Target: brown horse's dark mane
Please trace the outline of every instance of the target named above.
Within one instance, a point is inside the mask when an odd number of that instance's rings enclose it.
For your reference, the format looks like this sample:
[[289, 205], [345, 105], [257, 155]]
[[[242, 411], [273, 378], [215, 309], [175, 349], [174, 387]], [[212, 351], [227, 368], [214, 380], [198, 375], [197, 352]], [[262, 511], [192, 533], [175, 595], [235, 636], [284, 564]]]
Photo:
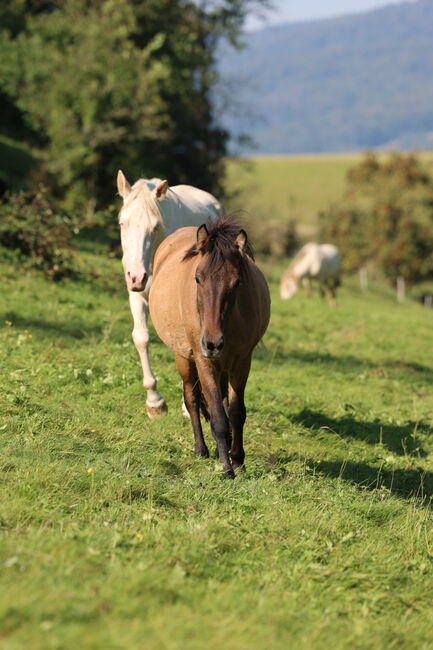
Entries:
[[[224, 215], [216, 220], [209, 219], [206, 224], [209, 236], [204, 246], [199, 249], [195, 243], [185, 254], [182, 261], [187, 260], [201, 253], [209, 255], [205, 268], [203, 269], [206, 274], [211, 274], [217, 271], [228, 261], [236, 267], [242, 275], [246, 267], [246, 260], [245, 256], [241, 254], [235, 243], [237, 237], [243, 229], [231, 216]], [[248, 241], [244, 251], [249, 258], [254, 260], [253, 252]]]

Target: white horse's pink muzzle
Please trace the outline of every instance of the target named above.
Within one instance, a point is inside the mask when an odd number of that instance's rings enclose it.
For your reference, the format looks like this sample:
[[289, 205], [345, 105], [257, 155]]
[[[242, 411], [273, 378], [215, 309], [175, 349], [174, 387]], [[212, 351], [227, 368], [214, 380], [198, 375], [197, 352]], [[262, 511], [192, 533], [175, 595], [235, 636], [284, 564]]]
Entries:
[[127, 271], [125, 275], [127, 284], [128, 290], [137, 292], [144, 291], [146, 285], [147, 279], [147, 273], [144, 271], [137, 272], [133, 272]]

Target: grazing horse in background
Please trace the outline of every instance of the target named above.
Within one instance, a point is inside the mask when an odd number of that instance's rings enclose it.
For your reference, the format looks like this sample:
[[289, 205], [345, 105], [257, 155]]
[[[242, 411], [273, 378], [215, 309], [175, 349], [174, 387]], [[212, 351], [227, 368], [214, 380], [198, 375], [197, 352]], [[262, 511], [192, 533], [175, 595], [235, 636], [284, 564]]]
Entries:
[[213, 223], [195, 228], [184, 228], [169, 236], [159, 247], [155, 257], [154, 276], [149, 299], [151, 319], [159, 336], [175, 354], [177, 369], [183, 381], [184, 400], [191, 419], [194, 435], [196, 456], [208, 457], [209, 453], [203, 435], [200, 418], [200, 409], [209, 421], [226, 477], [234, 478], [234, 469], [244, 464], [243, 429], [246, 416], [244, 393], [249, 373], [253, 350], [265, 332], [270, 318], [270, 298], [266, 280], [254, 261], [245, 232], [231, 218], [223, 217]]
[[147, 393], [146, 403], [148, 416], [152, 418], [167, 413], [167, 408], [164, 399], [157, 390], [157, 382], [149, 364], [148, 347], [149, 336], [147, 323], [148, 311], [148, 295], [151, 283], [152, 265], [156, 243], [179, 228], [189, 225], [200, 225], [206, 218], [215, 219], [222, 214], [222, 209], [218, 201], [209, 193], [188, 185], [180, 185], [169, 188], [167, 181], [155, 178], [150, 180], [140, 179], [131, 187], [120, 169], [117, 178], [118, 191], [123, 200], [123, 205], [119, 214], [123, 255], [122, 261], [129, 297], [129, 301], [134, 323], [132, 337], [141, 361], [143, 372], [143, 383]]
[[336, 247], [330, 244], [325, 244], [307, 243], [297, 254], [286, 272], [282, 276], [280, 284], [280, 294], [282, 299], [291, 299], [296, 293], [302, 280], [309, 296], [311, 296], [311, 288], [310, 279], [317, 279], [322, 297], [328, 291], [331, 299], [331, 303], [334, 307], [336, 303], [336, 289], [340, 284], [340, 279], [339, 275], [340, 271], [341, 261], [339, 253]]

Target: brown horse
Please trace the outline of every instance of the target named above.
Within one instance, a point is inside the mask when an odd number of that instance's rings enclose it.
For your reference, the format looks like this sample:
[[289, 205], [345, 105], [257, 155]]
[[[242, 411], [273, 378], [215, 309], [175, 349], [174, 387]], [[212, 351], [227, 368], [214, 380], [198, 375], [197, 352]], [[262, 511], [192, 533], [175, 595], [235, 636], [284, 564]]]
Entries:
[[234, 479], [234, 469], [243, 465], [245, 455], [243, 447], [243, 428], [246, 416], [244, 392], [250, 369], [252, 352], [266, 330], [270, 315], [270, 299], [266, 280], [254, 261], [245, 232], [231, 218], [223, 217], [205, 226], [182, 228], [171, 235], [160, 245], [155, 257], [153, 282], [150, 292], [150, 314], [158, 335], [175, 354], [177, 369], [183, 381], [184, 400], [190, 416], [194, 433], [196, 455], [208, 458], [209, 454], [203, 435], [200, 418], [200, 408], [210, 424], [225, 475]]

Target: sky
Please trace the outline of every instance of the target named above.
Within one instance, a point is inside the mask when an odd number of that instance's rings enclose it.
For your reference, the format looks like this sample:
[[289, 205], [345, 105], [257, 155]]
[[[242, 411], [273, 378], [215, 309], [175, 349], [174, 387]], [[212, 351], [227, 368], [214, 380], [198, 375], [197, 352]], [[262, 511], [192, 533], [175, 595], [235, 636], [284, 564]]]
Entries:
[[255, 17], [249, 17], [246, 27], [248, 31], [259, 29], [269, 25], [275, 25], [292, 22], [318, 19], [371, 10], [390, 4], [398, 4], [402, 0], [288, 0], [272, 0], [275, 10], [267, 12], [266, 20], [261, 20]]

